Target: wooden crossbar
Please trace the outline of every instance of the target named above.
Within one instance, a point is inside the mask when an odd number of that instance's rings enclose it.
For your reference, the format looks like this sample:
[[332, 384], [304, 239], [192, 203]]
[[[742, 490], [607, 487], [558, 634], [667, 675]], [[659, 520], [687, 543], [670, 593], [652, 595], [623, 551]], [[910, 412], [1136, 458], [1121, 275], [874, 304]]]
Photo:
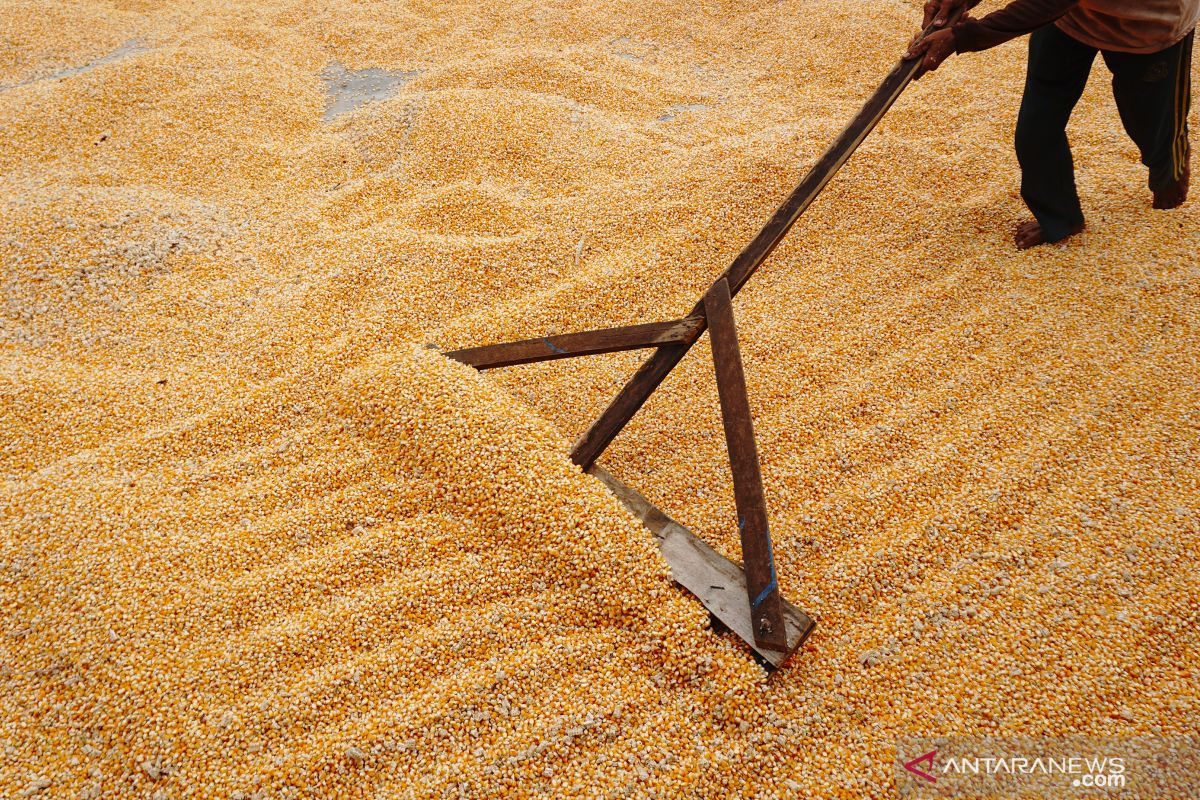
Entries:
[[695, 317], [665, 322], [658, 322], [550, 336], [451, 351], [444, 355], [481, 370], [566, 358], [653, 347], [693, 341], [704, 323]]

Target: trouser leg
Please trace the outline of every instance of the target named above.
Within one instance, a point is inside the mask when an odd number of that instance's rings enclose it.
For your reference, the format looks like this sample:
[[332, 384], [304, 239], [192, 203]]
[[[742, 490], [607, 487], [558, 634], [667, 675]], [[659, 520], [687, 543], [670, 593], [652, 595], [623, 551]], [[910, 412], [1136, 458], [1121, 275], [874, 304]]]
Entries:
[[1052, 242], [1064, 238], [1083, 223], [1083, 215], [1075, 185], [1073, 163], [1066, 130], [1071, 114], [1084, 90], [1097, 50], [1074, 40], [1050, 24], [1034, 32], [1030, 37], [1027, 75], [1024, 95], [1018, 119], [1015, 140], [1017, 157], [1022, 171], [1021, 194], [1041, 226], [1046, 240]]
[[1125, 129], [1140, 150], [1143, 163], [1149, 168], [1149, 186], [1153, 192], [1171, 187], [1182, 177], [1189, 154], [1187, 117], [1190, 109], [1191, 54], [1194, 32], [1166, 50], [1152, 54], [1134, 54], [1104, 51], [1103, 57], [1112, 74], [1113, 94]]

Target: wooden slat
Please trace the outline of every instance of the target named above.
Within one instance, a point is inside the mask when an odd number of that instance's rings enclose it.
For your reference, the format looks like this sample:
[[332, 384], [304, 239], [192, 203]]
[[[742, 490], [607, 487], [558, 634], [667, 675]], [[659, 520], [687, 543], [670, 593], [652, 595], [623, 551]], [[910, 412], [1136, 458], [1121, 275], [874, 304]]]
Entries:
[[482, 370], [536, 362], [659, 346], [693, 340], [702, 324], [698, 318], [687, 318], [679, 320], [650, 323], [550, 336], [451, 351], [446, 353], [448, 357]]
[[714, 365], [735, 492], [735, 499], [750, 612], [755, 625], [755, 640], [758, 647], [786, 650], [787, 645], [774, 563], [761, 473], [728, 283], [723, 278], [711, 287], [705, 298]]
[[692, 532], [668, 516], [639, 493], [610, 474], [599, 465], [592, 465], [588, 472], [603, 482], [624, 505], [655, 535], [664, 559], [669, 566], [674, 580], [697, 598], [712, 615], [746, 643], [763, 662], [774, 668], [780, 667], [803, 643], [815, 628], [815, 623], [808, 615], [785, 600], [780, 601], [786, 633], [786, 651], [761, 647], [755, 642], [754, 627], [746, 599], [746, 580], [742, 569], [716, 551]]
[[[912, 80], [919, 67], [919, 60], [900, 60], [880, 86], [754, 238], [717, 280], [727, 279], [731, 295], [735, 295], [770, 254], [889, 109]], [[694, 342], [694, 338], [673, 348], [662, 348], [630, 379], [597, 420], [577, 441], [572, 451], [572, 459], [585, 469], [597, 459], [662, 382]], [[689, 314], [689, 318], [704, 317], [704, 303], [702, 298]], [[962, 14], [958, 10], [947, 24], [952, 25]], [[935, 30], [932, 25], [925, 33]]]

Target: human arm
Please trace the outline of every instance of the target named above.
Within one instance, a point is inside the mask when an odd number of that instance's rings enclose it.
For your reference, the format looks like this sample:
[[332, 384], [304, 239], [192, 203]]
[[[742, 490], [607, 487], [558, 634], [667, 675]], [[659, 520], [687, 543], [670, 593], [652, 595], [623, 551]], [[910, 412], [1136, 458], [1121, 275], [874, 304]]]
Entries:
[[952, 28], [955, 48], [958, 53], [985, 50], [1031, 32], [1060, 18], [1078, 4], [1079, 0], [1015, 0], [1006, 6], [980, 18], [964, 18]]
[[[922, 62], [919, 75], [937, 69], [944, 60], [954, 53], [971, 52], [987, 49], [1031, 32], [1058, 19], [1078, 4], [1079, 0], [1014, 0], [1006, 6], [978, 19], [964, 15], [952, 28], [935, 31], [914, 41], [904, 58], [920, 58]], [[973, 7], [979, 0], [931, 0], [924, 6], [925, 26], [944, 24], [954, 10]]]

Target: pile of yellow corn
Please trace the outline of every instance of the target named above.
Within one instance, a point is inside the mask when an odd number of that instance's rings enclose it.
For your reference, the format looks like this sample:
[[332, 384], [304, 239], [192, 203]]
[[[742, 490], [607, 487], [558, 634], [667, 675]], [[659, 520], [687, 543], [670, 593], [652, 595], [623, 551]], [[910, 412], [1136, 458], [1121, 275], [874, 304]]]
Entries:
[[[1200, 221], [1193, 206], [1156, 213], [1102, 77], [1091, 83], [1071, 130], [1090, 230], [1067, 245], [1016, 253], [1008, 237], [1023, 213], [1009, 141], [1023, 77], [1021, 44], [956, 59], [909, 91], [736, 302], [783, 593], [820, 621], [812, 640], [770, 683], [737, 644], [706, 630], [707, 613], [671, 585], [648, 532], [565, 458], [570, 440], [594, 418], [642, 357], [631, 353], [478, 374], [431, 351], [685, 314], [904, 50], [919, 15], [916, 2], [326, 3], [0, 1], [0, 786], [0, 796], [45, 798], [622, 797], [891, 797], [897, 737], [912, 734], [1168, 734], [1193, 732], [1200, 717], [1200, 357]], [[700, 346], [619, 438], [603, 463], [735, 559], [733, 504], [711, 364]], [[373, 102], [326, 119], [331, 96], [371, 68], [399, 78]]]

